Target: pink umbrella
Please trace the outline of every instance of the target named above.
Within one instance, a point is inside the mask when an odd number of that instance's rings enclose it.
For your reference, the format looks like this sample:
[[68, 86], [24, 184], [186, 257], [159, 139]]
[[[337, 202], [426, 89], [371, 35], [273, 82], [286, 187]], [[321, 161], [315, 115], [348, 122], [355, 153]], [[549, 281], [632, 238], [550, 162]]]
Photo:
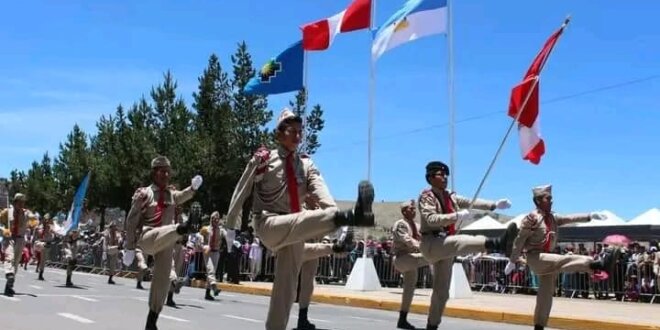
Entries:
[[603, 241], [604, 244], [612, 245], [617, 246], [624, 246], [622, 247], [628, 246], [631, 242], [631, 240], [627, 237], [623, 235], [616, 234], [614, 235], [610, 235], [606, 237]]

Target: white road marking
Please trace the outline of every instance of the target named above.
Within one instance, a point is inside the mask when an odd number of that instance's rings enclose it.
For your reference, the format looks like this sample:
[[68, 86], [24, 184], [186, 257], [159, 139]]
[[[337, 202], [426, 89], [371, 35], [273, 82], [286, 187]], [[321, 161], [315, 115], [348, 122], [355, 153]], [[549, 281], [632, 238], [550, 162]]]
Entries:
[[258, 320], [254, 319], [241, 317], [239, 316], [224, 314], [223, 316], [230, 318], [247, 321], [250, 322], [259, 323], [263, 323], [263, 321]]
[[361, 320], [370, 321], [384, 322], [388, 322], [390, 321], [386, 321], [377, 319], [361, 317], [353, 316], [349, 316], [349, 318], [357, 319]]
[[20, 299], [13, 297], [9, 297], [4, 295], [0, 295], [1, 298], [11, 301], [16, 301], [14, 302], [20, 301]]
[[190, 322], [190, 321], [183, 319], [166, 315], [162, 314], [160, 314], [160, 317], [166, 319], [168, 319], [181, 322]]
[[148, 300], [148, 298], [144, 297], [133, 297], [132, 299], [144, 302], [147, 302]]
[[70, 297], [86, 301], [93, 302], [98, 302], [99, 300], [82, 296], [75, 295], [71, 295]]
[[35, 289], [41, 290], [44, 288], [39, 286], [33, 285], [31, 285], [29, 286]]
[[94, 323], [94, 321], [84, 318], [74, 314], [66, 313], [58, 313], [58, 315], [63, 317], [71, 319], [81, 323], [84, 323], [89, 324]]

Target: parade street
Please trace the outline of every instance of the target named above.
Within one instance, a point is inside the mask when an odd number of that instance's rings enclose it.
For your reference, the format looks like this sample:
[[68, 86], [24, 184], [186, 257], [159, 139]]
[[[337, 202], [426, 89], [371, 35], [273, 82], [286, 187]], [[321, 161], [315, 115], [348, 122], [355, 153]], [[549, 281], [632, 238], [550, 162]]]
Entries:
[[[39, 329], [121, 329], [143, 329], [147, 313], [148, 283], [144, 283], [147, 290], [135, 290], [135, 280], [116, 278], [116, 285], [107, 285], [107, 277], [75, 272], [72, 280], [78, 288], [65, 288], [64, 283], [65, 277], [64, 270], [46, 269], [44, 275], [47, 281], [37, 281], [33, 266], [28, 271], [19, 271], [16, 286], [17, 294], [13, 297], [0, 296], [0, 309], [4, 314], [2, 328], [8, 330]], [[165, 307], [159, 319], [159, 329], [165, 330], [174, 329], [239, 329], [243, 330], [264, 329], [269, 297], [222, 292], [214, 303], [203, 299], [203, 290], [185, 286], [175, 298], [179, 308]], [[358, 329], [362, 330], [395, 329], [397, 313], [392, 312], [318, 304], [313, 304], [310, 309], [311, 322], [315, 323], [319, 329]], [[530, 328], [498, 323], [490, 323], [459, 319], [445, 319], [439, 329], [489, 330], [502, 329], [526, 329]], [[419, 327], [425, 326], [425, 315], [410, 315], [410, 322]], [[288, 329], [295, 328], [297, 306], [294, 305]], [[4, 277], [0, 282], [4, 286]]]

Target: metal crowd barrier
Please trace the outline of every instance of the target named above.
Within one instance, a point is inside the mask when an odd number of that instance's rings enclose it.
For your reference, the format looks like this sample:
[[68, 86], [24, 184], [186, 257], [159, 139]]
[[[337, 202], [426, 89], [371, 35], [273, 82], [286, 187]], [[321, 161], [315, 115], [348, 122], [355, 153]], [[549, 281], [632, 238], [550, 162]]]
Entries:
[[[636, 263], [620, 261], [615, 272], [605, 281], [596, 280], [586, 273], [563, 273], [558, 275], [555, 295], [570, 298], [616, 299], [618, 301], [643, 302], [651, 303], [660, 302], [660, 289], [658, 285], [660, 274], [656, 274], [651, 263]], [[516, 269], [508, 276], [503, 272], [509, 259], [490, 256], [457, 258], [456, 262], [461, 263], [473, 291], [515, 294], [535, 294], [538, 288], [538, 276], [524, 264], [518, 264]], [[223, 280], [224, 275], [233, 273], [238, 277], [229, 281], [273, 281], [276, 256], [264, 248], [261, 258], [253, 260], [243, 251], [237, 254], [222, 254], [215, 274], [219, 282]], [[361, 253], [350, 253], [346, 255], [332, 255], [320, 258], [316, 276], [317, 281], [322, 284], [345, 283], [357, 258], [362, 257]], [[79, 245], [77, 270], [107, 274], [100, 245]], [[205, 258], [202, 252], [184, 247], [184, 260], [178, 274], [189, 280], [195, 279], [206, 280]], [[394, 256], [376, 253], [372, 258], [383, 287], [400, 287], [402, 283], [401, 274], [393, 267]], [[417, 287], [429, 289], [432, 285], [432, 274], [430, 266], [419, 268]], [[50, 250], [49, 265], [62, 268], [66, 267], [61, 260], [62, 256], [61, 249], [57, 247]], [[135, 263], [128, 268], [122, 264], [120, 255], [116, 269], [127, 276], [133, 276], [137, 270]], [[237, 271], [230, 269], [231, 258], [235, 258], [232, 263], [239, 266]]]

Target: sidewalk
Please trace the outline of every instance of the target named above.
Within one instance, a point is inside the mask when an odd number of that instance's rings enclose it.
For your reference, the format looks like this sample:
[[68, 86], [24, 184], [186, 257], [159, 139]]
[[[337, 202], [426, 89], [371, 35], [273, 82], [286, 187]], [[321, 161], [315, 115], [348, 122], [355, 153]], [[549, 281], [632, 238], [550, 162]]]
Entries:
[[[596, 329], [601, 330], [615, 329], [638, 330], [660, 330], [660, 306], [642, 303], [627, 303], [597, 300], [554, 298], [553, 307], [549, 327], [561, 329], [588, 330]], [[450, 317], [525, 325], [533, 325], [533, 314], [536, 296], [503, 294], [475, 293], [473, 297], [468, 299], [450, 299], [443, 315]], [[313, 298], [314, 302], [339, 305], [346, 305], [355, 307], [399, 311], [402, 288], [386, 288], [373, 292], [359, 292], [347, 290], [343, 286], [325, 285], [316, 285]], [[240, 293], [270, 296], [272, 283], [252, 282], [244, 282], [239, 285], [220, 283], [219, 287], [224, 291]], [[427, 314], [429, 306], [431, 289], [418, 289], [415, 293], [410, 313]], [[204, 285], [196, 282], [194, 286]]]

